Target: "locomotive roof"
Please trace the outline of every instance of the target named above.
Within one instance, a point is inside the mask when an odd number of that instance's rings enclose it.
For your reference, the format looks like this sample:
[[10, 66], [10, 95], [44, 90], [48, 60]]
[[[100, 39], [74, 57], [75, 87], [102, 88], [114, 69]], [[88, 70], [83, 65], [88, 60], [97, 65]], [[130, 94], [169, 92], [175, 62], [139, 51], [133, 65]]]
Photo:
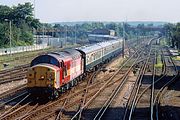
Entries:
[[74, 49], [67, 49], [62, 52], [64, 52], [70, 54], [73, 59], [79, 58], [81, 55], [82, 54], [78, 51]]
[[48, 55], [53, 57], [59, 61], [60, 60], [60, 56], [56, 53], [49, 53]]
[[62, 51], [54, 53], [55, 54], [58, 56], [60, 61], [63, 61], [61, 60], [66, 61], [70, 59], [71, 59], [71, 55], [66, 52]]
[[62, 59], [63, 58], [68, 58], [69, 56], [70, 55], [62, 51], [58, 52], [53, 52], [52, 54], [56, 55], [60, 58]]
[[54, 59], [54, 62], [57, 63], [61, 60], [60, 59], [58, 55], [50, 53], [51, 54], [47, 54], [41, 55], [35, 58], [31, 61], [31, 65], [29, 66], [33, 66], [37, 64], [44, 63], [50, 63], [50, 58]]

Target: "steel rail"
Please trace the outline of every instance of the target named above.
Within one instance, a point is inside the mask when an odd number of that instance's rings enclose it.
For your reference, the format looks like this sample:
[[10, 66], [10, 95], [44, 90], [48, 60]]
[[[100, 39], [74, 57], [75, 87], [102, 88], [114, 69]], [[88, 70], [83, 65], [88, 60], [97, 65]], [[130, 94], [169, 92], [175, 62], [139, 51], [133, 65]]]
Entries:
[[123, 76], [122, 80], [119, 85], [118, 84], [116, 88], [115, 88], [110, 96], [103, 105], [96, 115], [93, 120], [98, 120], [96, 119], [100, 120], [103, 116], [114, 99], [122, 88], [126, 81], [127, 81], [128, 75], [132, 68], [136, 63], [140, 56], [141, 55], [139, 55], [128, 70]]
[[137, 77], [134, 85], [132, 89], [132, 93], [131, 91], [130, 96], [127, 102], [126, 107], [124, 113], [123, 120], [126, 120], [126, 118], [128, 115], [128, 111], [129, 107], [132, 103], [132, 100], [130, 99], [133, 99], [133, 95], [136, 93], [134, 93], [136, 90], [136, 86], [137, 86], [139, 81], [138, 80], [140, 79], [142, 71], [143, 71], [143, 66], [141, 66], [140, 71]]
[[142, 81], [144, 74], [146, 70], [147, 65], [150, 58], [150, 55], [152, 51], [152, 48], [150, 48], [150, 51], [146, 60], [145, 65], [144, 63], [142, 74], [139, 81], [135, 94], [132, 104], [130, 109], [129, 118], [127, 119], [131, 120], [133, 112], [134, 112], [136, 100], [138, 95], [139, 91]]
[[[29, 93], [28, 95], [27, 95], [17, 103], [10, 109], [9, 110], [4, 112], [4, 113], [0, 115], [0, 119], [6, 119], [4, 118], [8, 116], [8, 114], [11, 114], [11, 110], [12, 111], [20, 104], [27, 99], [30, 95]], [[27, 94], [27, 93], [26, 92], [26, 94]], [[25, 95], [25, 94], [24, 93], [24, 95]], [[17, 99], [17, 98], [16, 97], [16, 99]]]
[[[25, 118], [26, 116], [27, 115], [34, 110], [40, 105], [38, 103], [34, 106], [22, 116], [21, 116], [15, 119], [17, 120], [21, 120]], [[25, 105], [24, 107], [26, 107]]]
[[[165, 61], [163, 54], [162, 56], [163, 68], [162, 72], [162, 76], [155, 81], [154, 84], [158, 83], [160, 81], [165, 77], [167, 73]], [[151, 84], [145, 88], [137, 98], [137, 99], [135, 103], [135, 107], [139, 101], [139, 100], [146, 91], [151, 87], [152, 87], [152, 84]], [[128, 105], [130, 104], [129, 101], [130, 103], [129, 99], [128, 102], [126, 106], [126, 111], [125, 109], [123, 120], [126, 120], [126, 118], [128, 115], [127, 116], [128, 112]], [[133, 93], [131, 92], [130, 98], [133, 98], [131, 97]], [[135, 87], [134, 85], [133, 90], [134, 92]], [[162, 49], [161, 52], [163, 53]]]
[[[98, 75], [96, 74], [100, 72], [100, 69], [97, 70], [99, 71], [94, 72], [94, 75], [93, 73], [91, 77], [90, 75], [90, 79], [88, 81], [86, 88], [85, 87], [84, 92], [82, 100], [80, 107], [80, 108], [85, 105], [87, 99], [86, 96], [87, 98], [88, 88], [89, 86], [93, 80], [93, 78], [94, 80], [96, 75]], [[80, 120], [81, 119], [83, 110], [81, 108], [81, 110], [78, 117], [79, 117], [78, 120]]]
[[[167, 72], [166, 67], [166, 64], [164, 64], [162, 65], [165, 66], [164, 68], [163, 66], [163, 73], [164, 73], [163, 76], [162, 76], [157, 80], [153, 83], [155, 84], [159, 82], [166, 76]], [[147, 86], [137, 98], [136, 102], [135, 103], [135, 107], [139, 101], [139, 100], [142, 96], [152, 85], [152, 84], [148, 86]], [[165, 63], [165, 60], [163, 58], [163, 63]], [[124, 118], [123, 120], [125, 120]]]
[[[156, 112], [156, 117], [155, 115], [156, 120], [159, 120], [159, 110], [158, 110], [160, 102], [162, 98], [164, 92], [167, 90], [168, 86], [170, 86], [177, 78], [178, 76], [179, 78], [179, 73], [177, 69], [177, 67], [171, 57], [170, 58], [171, 62], [173, 65], [176, 73], [175, 76], [164, 85], [163, 84], [163, 88], [162, 86], [161, 88], [158, 92], [154, 100], [154, 105]], [[168, 51], [169, 53], [169, 50]]]
[[157, 56], [156, 51], [155, 49], [155, 56], [153, 62], [153, 68], [152, 77], [153, 75], [152, 82], [151, 95], [151, 100], [150, 104], [151, 110], [151, 115], [150, 116], [151, 120], [153, 120], [153, 106], [154, 94], [154, 90], [155, 92], [154, 87], [155, 80], [156, 72], [155, 64], [157, 61], [156, 62], [157, 58], [156, 54]]
[[[17, 87], [7, 91], [1, 94], [0, 95], [0, 99], [2, 99], [8, 96], [9, 95], [14, 93], [20, 90], [22, 90], [26, 88], [26, 84], [22, 84], [24, 85], [21, 85]], [[0, 104], [0, 106], [1, 106], [1, 105]]]
[[103, 86], [97, 91], [99, 92], [95, 92], [97, 93], [93, 95], [89, 101], [87, 101], [85, 105], [81, 107], [81, 109], [77, 111], [75, 115], [70, 119], [73, 120], [78, 117], [79, 113], [92, 102], [92, 100], [96, 98], [97, 95], [98, 97], [98, 95], [111, 81], [120, 71], [134, 56], [139, 52], [137, 51], [131, 56], [130, 56], [128, 60], [124, 62], [122, 66], [111, 76], [109, 80], [105, 82]]
[[21, 97], [29, 93], [27, 92], [25, 92], [21, 94], [5, 102], [1, 104], [0, 103], [0, 108], [1, 108], [5, 105]]

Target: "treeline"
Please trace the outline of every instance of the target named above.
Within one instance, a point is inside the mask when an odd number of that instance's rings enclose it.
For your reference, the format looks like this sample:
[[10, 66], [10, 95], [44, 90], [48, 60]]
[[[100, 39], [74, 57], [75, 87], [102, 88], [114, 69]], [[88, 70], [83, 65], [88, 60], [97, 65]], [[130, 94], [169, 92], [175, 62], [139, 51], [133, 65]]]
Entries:
[[0, 5], [0, 47], [9, 47], [10, 41], [10, 26], [11, 28], [11, 36], [12, 46], [28, 45], [33, 44], [33, 29], [36, 29], [41, 26], [41, 25], [38, 19], [34, 19], [33, 14], [33, 7], [31, 3], [27, 3], [23, 4], [19, 4], [16, 6], [9, 7], [9, 6]]
[[[154, 35], [153, 34], [158, 31], [156, 31], [149, 29], [146, 28], [149, 27], [153, 27], [153, 24], [146, 25], [142, 24], [140, 24], [136, 26], [132, 26], [127, 23], [117, 23], [113, 22], [109, 23], [97, 22], [84, 22], [86, 23], [71, 25], [65, 25], [57, 24], [53, 25], [47, 24], [42, 25], [44, 26], [44, 30], [46, 35], [50, 35], [56, 37], [64, 38], [65, 37], [72, 38], [83, 39], [81, 40], [86, 39], [88, 38], [88, 34], [92, 32], [91, 31], [98, 28], [105, 29], [115, 30], [117, 36], [123, 36], [123, 28], [125, 32], [124, 35], [124, 36], [126, 39], [135, 37], [140, 36]], [[42, 35], [43, 33], [42, 27], [41, 27], [38, 33]], [[53, 34], [52, 32], [53, 30]]]
[[[5, 47], [9, 47], [10, 45], [10, 25], [11, 27], [11, 36], [12, 46], [28, 45], [32, 45], [34, 43], [33, 36], [34, 35], [44, 35], [42, 34], [49, 35], [55, 37], [66, 38], [71, 40], [75, 39], [83, 41], [88, 39], [88, 34], [93, 30], [98, 28], [115, 30], [117, 36], [123, 36], [127, 39], [139, 36], [143, 36], [152, 35], [157, 32], [157, 31], [150, 29], [146, 29], [149, 27], [153, 27], [153, 24], [146, 25], [142, 24], [140, 24], [136, 26], [132, 26], [127, 23], [121, 23], [113, 22], [109, 23], [103, 22], [85, 22], [81, 24], [69, 25], [55, 24], [51, 25], [53, 24], [40, 23], [39, 20], [34, 18], [33, 13], [34, 9], [32, 4], [30, 3], [26, 3], [22, 4], [19, 4], [16, 6], [9, 7], [9, 6], [0, 5], [0, 48]], [[123, 32], [123, 28], [124, 30], [126, 32]]]
[[174, 48], [176, 48], [180, 50], [180, 23], [174, 24], [169, 24], [171, 23], [167, 24], [164, 26], [164, 33], [166, 37], [166, 39], [167, 37], [169, 41], [169, 45]]
[[43, 35], [43, 28], [44, 28], [45, 33], [44, 34], [53, 36], [54, 37], [66, 38], [64, 37], [73, 38], [77, 37], [75, 38], [79, 39], [86, 39], [88, 38], [88, 34], [89, 34], [95, 29], [108, 29], [118, 31], [117, 33], [116, 31], [116, 35], [121, 36], [122, 36], [123, 30], [122, 24], [117, 24], [112, 22], [112, 23], [105, 24], [102, 22], [85, 22], [81, 24], [70, 25], [54, 24], [55, 25], [47, 24], [43, 24], [43, 27], [40, 28], [36, 31], [39, 32], [36, 34], [41, 35]]

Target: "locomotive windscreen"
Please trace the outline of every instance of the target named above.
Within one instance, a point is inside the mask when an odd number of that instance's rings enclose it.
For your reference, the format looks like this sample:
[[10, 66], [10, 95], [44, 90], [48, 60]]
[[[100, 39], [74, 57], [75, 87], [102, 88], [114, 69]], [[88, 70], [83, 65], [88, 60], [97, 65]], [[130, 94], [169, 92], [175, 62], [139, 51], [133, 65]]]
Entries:
[[42, 63], [46, 63], [54, 65], [59, 67], [60, 65], [59, 66], [59, 61], [55, 58], [53, 56], [47, 55], [43, 55], [39, 56], [36, 58], [31, 62], [31, 66], [32, 66]]

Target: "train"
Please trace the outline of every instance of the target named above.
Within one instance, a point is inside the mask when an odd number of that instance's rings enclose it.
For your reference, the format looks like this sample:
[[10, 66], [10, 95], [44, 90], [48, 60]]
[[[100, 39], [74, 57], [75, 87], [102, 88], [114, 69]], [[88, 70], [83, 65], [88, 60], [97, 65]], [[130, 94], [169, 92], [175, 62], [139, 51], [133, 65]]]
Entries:
[[78, 80], [79, 82], [87, 73], [96, 69], [103, 64], [108, 62], [113, 58], [119, 55], [122, 51], [122, 39], [119, 39], [115, 40], [111, 40], [104, 42], [83, 46], [77, 48], [71, 49], [66, 49], [62, 51], [52, 52], [46, 54], [40, 55], [36, 57], [31, 61], [30, 66], [27, 73], [27, 86], [28, 90], [32, 95], [39, 96], [49, 96], [55, 98], [56, 98], [63, 92], [78, 84]]

